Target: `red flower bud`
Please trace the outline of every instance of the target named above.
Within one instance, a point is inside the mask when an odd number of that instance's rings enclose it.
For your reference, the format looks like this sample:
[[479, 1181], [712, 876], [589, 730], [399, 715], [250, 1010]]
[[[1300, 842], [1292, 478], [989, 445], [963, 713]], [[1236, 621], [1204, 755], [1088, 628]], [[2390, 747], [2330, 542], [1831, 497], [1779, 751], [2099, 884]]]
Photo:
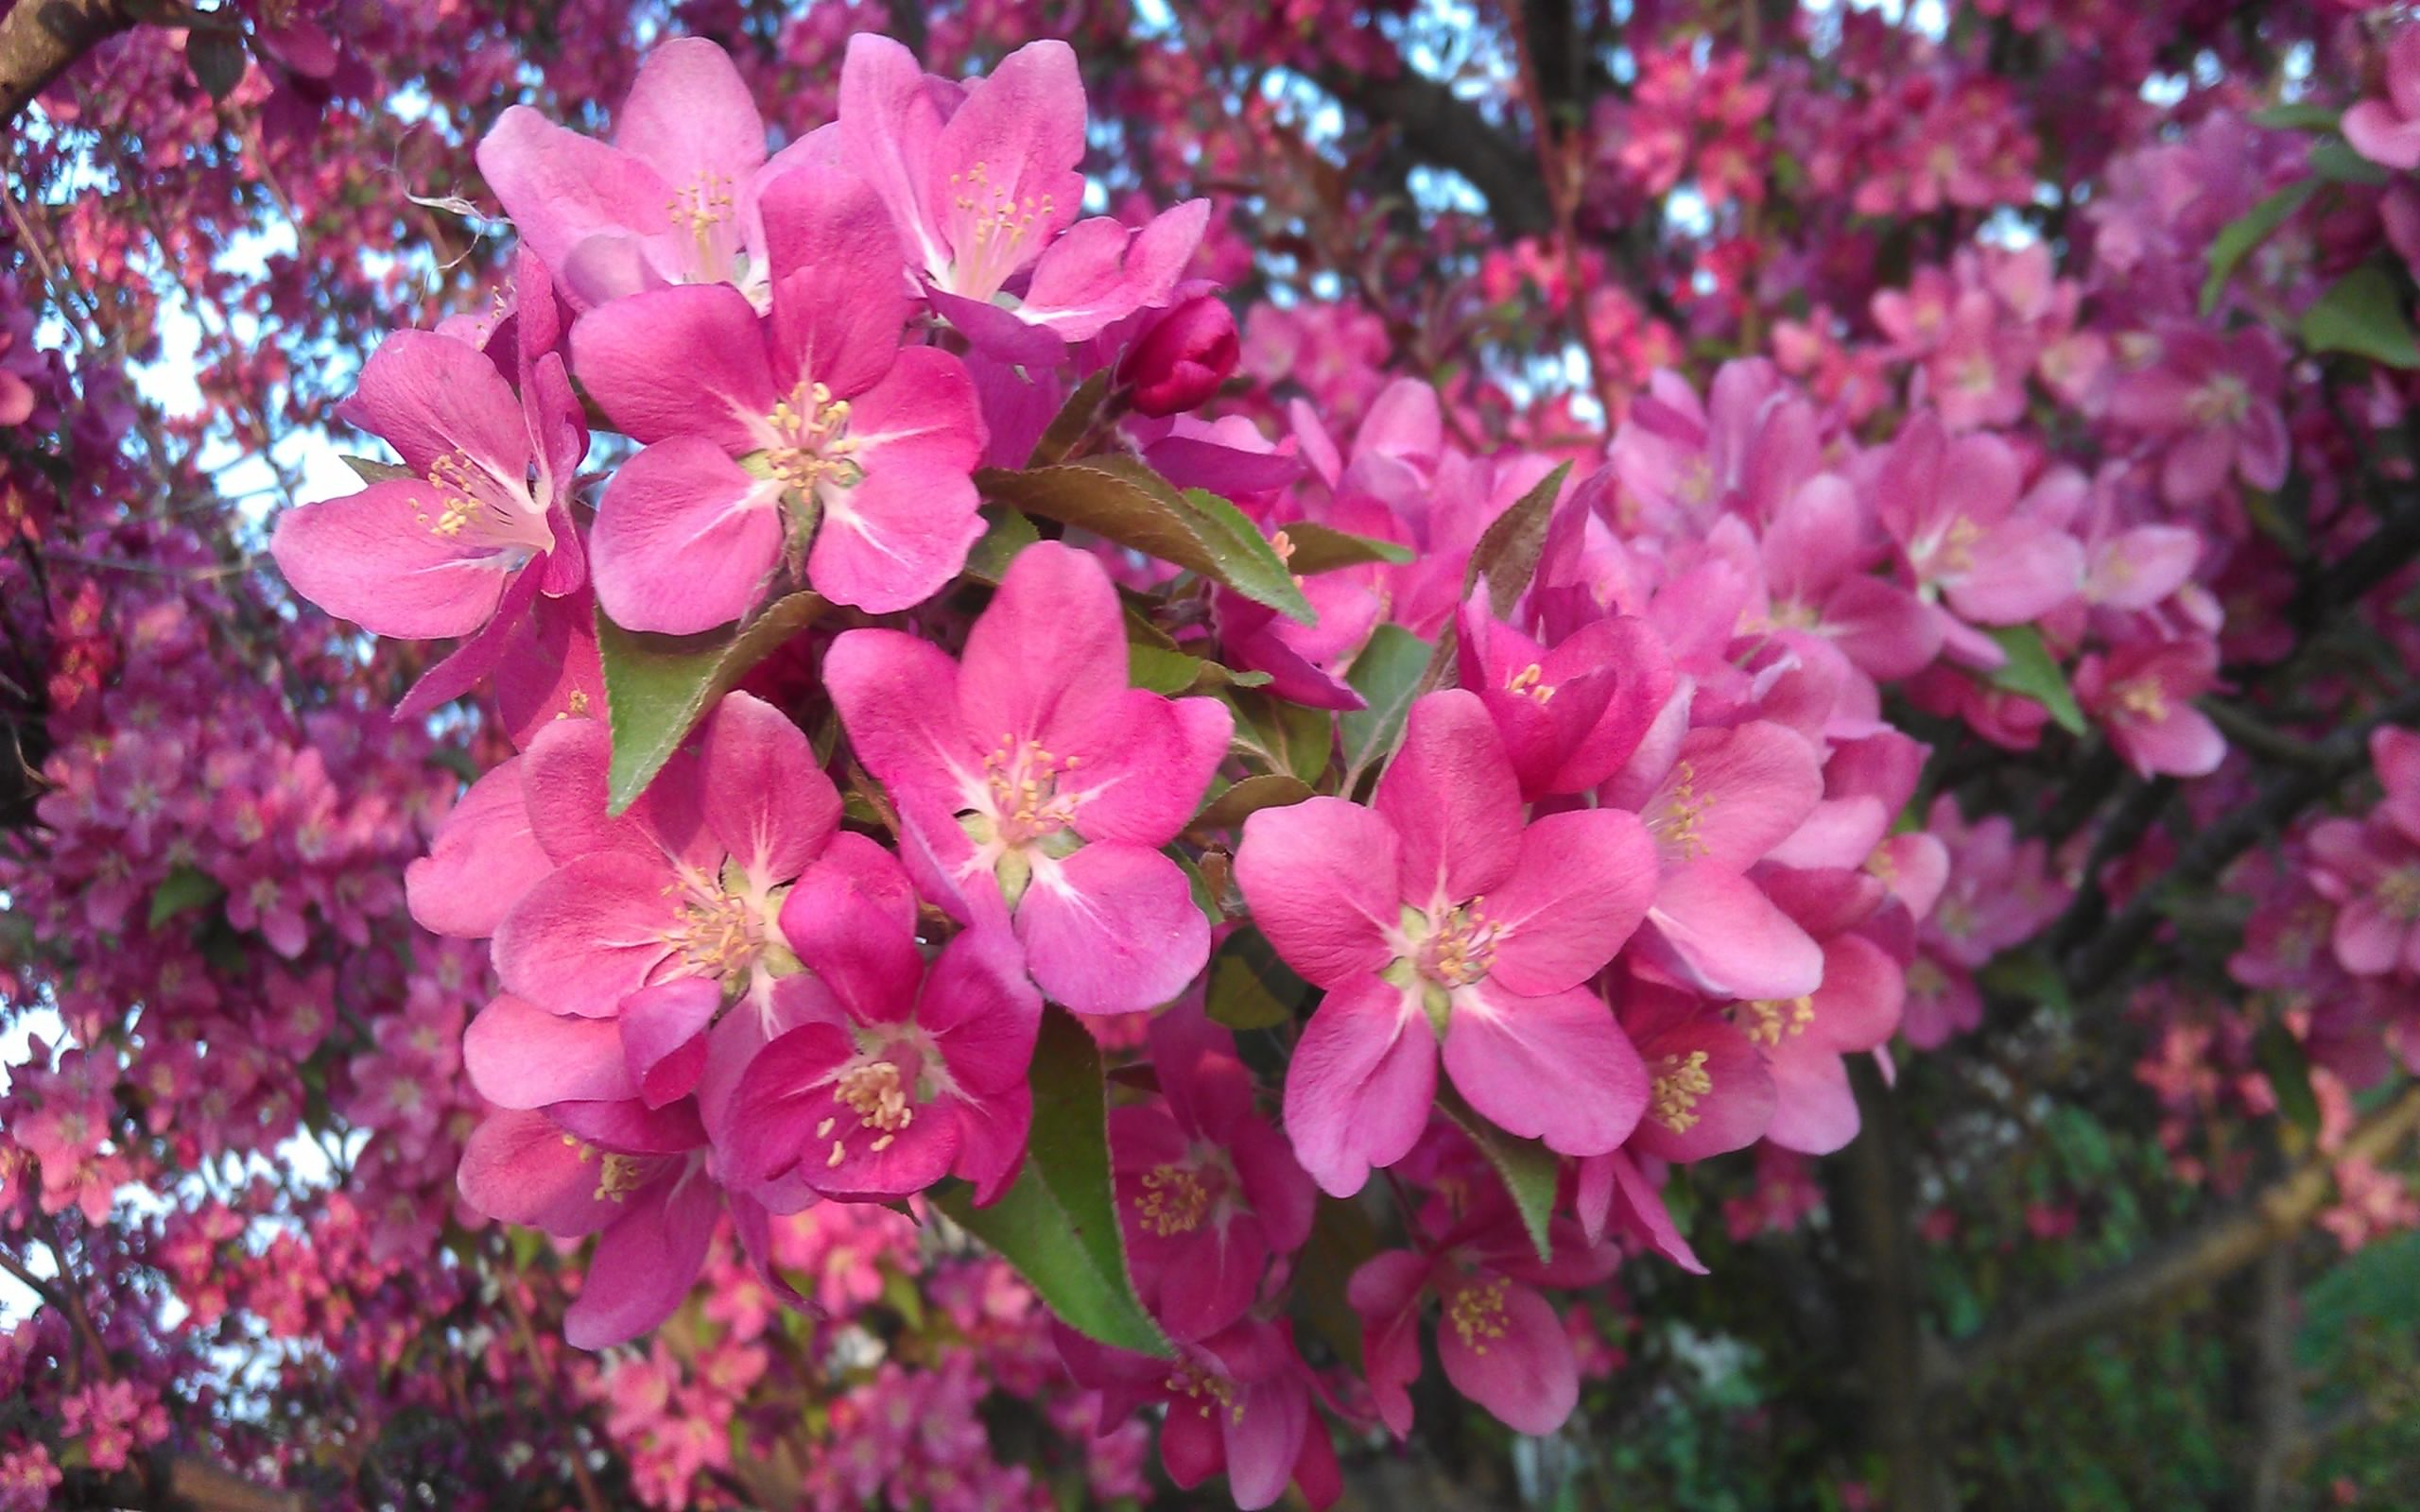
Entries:
[[1190, 410], [1207, 400], [1235, 369], [1239, 359], [1239, 343], [1234, 318], [1225, 303], [1215, 295], [1203, 294], [1187, 299], [1167, 310], [1131, 349], [1120, 367], [1120, 377], [1133, 387], [1132, 408], [1154, 419]]

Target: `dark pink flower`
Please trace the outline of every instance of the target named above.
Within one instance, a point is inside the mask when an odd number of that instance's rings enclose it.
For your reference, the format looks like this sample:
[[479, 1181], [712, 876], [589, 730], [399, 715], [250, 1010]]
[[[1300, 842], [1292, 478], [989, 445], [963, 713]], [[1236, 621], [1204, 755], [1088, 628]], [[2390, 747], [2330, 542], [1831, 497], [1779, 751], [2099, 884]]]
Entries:
[[1427, 1124], [1441, 1044], [1446, 1071], [1470, 1104], [1501, 1127], [1567, 1154], [1597, 1154], [1621, 1143], [1646, 1103], [1645, 1072], [1602, 1001], [1583, 986], [1621, 947], [1646, 910], [1654, 880], [1653, 850], [1635, 816], [1613, 810], [1569, 811], [1524, 826], [1517, 781], [1482, 703], [1467, 691], [1429, 694], [1412, 706], [1403, 742], [1367, 809], [1331, 797], [1252, 815], [1236, 859], [1236, 875], [1259, 926], [1290, 966], [1328, 992], [1298, 1043], [1286, 1088], [1285, 1122], [1298, 1157], [1324, 1190], [1341, 1196], [1358, 1191], [1370, 1167], [1392, 1164], [1409, 1151]]
[[836, 641], [824, 661], [826, 681], [856, 756], [889, 789], [910, 831], [906, 856], [933, 901], [967, 920], [1005, 903], [1036, 983], [1052, 998], [1083, 1014], [1150, 1008], [1175, 998], [1207, 960], [1208, 928], [1180, 868], [1159, 850], [1185, 826], [1229, 744], [1232, 715], [1214, 698], [1169, 698], [1127, 687], [1124, 623], [1115, 592], [1096, 558], [1053, 541], [1019, 553], [956, 662], [931, 642], [890, 630], [852, 630]]
[[1118, 377], [1132, 387], [1132, 407], [1148, 417], [1167, 417], [1197, 407], [1214, 395], [1238, 364], [1239, 343], [1233, 314], [1218, 296], [1204, 292], [1174, 305], [1145, 330], [1118, 366]]
[[2227, 752], [2225, 738], [2191, 700], [2210, 691], [2219, 681], [2219, 646], [2214, 640], [2200, 637], [2174, 641], [2136, 640], [2115, 647], [2105, 655], [2087, 655], [2077, 667], [2073, 682], [2078, 702], [2105, 730], [2112, 745], [2139, 774], [2200, 778], [2216, 769]]
[[593, 537], [598, 601], [618, 626], [671, 633], [698, 632], [740, 617], [756, 604], [786, 551], [824, 596], [878, 613], [921, 603], [957, 575], [981, 528], [971, 473], [983, 455], [985, 434], [972, 382], [958, 358], [931, 347], [900, 347], [909, 304], [896, 278], [897, 247], [871, 192], [839, 170], [810, 166], [792, 171], [765, 194], [766, 207], [780, 216], [772, 242], [771, 316], [762, 319], [742, 295], [723, 285], [663, 288], [615, 301], [582, 317], [572, 334], [579, 376], [606, 414], [646, 448], [618, 471], [602, 498]]

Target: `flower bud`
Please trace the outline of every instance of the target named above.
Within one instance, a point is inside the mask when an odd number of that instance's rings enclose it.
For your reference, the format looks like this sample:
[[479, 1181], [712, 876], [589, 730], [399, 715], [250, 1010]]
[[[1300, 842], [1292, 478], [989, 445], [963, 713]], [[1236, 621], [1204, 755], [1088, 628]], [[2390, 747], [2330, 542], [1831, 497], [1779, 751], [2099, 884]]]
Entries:
[[1240, 346], [1233, 316], [1221, 299], [1203, 293], [1185, 300], [1167, 311], [1132, 348], [1120, 367], [1120, 378], [1132, 387], [1132, 409], [1146, 416], [1162, 418], [1191, 409], [1207, 400], [1237, 365]]

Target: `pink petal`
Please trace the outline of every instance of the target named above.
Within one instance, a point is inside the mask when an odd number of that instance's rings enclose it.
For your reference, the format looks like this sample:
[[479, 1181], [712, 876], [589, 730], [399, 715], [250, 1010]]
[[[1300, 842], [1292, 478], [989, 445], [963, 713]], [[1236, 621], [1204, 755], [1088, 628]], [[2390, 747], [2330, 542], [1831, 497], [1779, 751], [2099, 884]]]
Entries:
[[554, 124], [529, 106], [509, 107], [481, 141], [475, 155], [481, 173], [512, 221], [519, 235], [577, 290], [581, 281], [572, 276], [569, 262], [584, 241], [600, 232], [664, 226], [672, 190], [657, 173], [632, 156]]
[[436, 832], [429, 855], [409, 862], [405, 870], [406, 899], [413, 919], [434, 934], [480, 939], [492, 935], [515, 902], [552, 869], [554, 864], [532, 834], [522, 782], [522, 760], [516, 756], [489, 770], [463, 794]]
[[1475, 695], [1454, 688], [1425, 695], [1411, 705], [1401, 745], [1377, 783], [1373, 805], [1393, 829], [1400, 844], [1401, 899], [1435, 912], [1489, 891], [1508, 877], [1519, 856], [1521, 807], [1516, 779], [1484, 706]]
[[1499, 1127], [1521, 1138], [1540, 1139], [1563, 1155], [1598, 1155], [1619, 1146], [1636, 1125], [1648, 1097], [1648, 1078], [1638, 1055], [1606, 1005], [1593, 991], [1578, 989], [1539, 996], [1519, 996], [1495, 988], [1493, 981], [1455, 991], [1443, 1053], [1446, 1072], [1472, 1107]]
[[1206, 696], [1171, 699], [1142, 690], [1129, 690], [1113, 715], [1072, 748], [1056, 753], [1076, 758], [1076, 769], [1061, 779], [1061, 791], [1076, 790], [1075, 828], [1089, 840], [1117, 840], [1156, 848], [1173, 840], [1198, 810], [1208, 782], [1228, 751], [1234, 723], [1228, 706]]
[[1754, 721], [1731, 728], [1694, 730], [1683, 741], [1676, 763], [1638, 812], [1669, 864], [1701, 863], [1737, 872], [1753, 865], [1792, 833], [1814, 810], [1824, 794], [1820, 763], [1811, 746], [1789, 729], [1769, 721]]
[[620, 1215], [621, 1208], [600, 1195], [598, 1153], [567, 1135], [542, 1112], [508, 1111], [490, 1115], [465, 1142], [458, 1181], [465, 1204], [487, 1216], [568, 1238], [595, 1232]]
[[979, 741], [1034, 741], [1054, 751], [1069, 750], [1115, 713], [1127, 690], [1124, 621], [1115, 590], [1099, 561], [1089, 554], [1055, 541], [1040, 541], [1016, 555], [992, 602], [970, 632], [956, 688], [961, 726]]
[[648, 984], [673, 954], [668, 937], [680, 927], [668, 865], [627, 852], [604, 851], [582, 857], [557, 869], [526, 895], [497, 929], [493, 950], [495, 966], [506, 988], [550, 1011], [587, 1017], [612, 1017], [623, 996]]
[[711, 978], [691, 975], [642, 988], [623, 998], [617, 1014], [627, 1074], [647, 1107], [657, 1109], [693, 1091], [704, 1069], [708, 1048], [705, 1034], [722, 1002], [720, 984]]
[[995, 926], [980, 925], [961, 931], [939, 954], [926, 976], [916, 1004], [916, 1021], [937, 1042], [954, 1083], [980, 1103], [1024, 1088], [1042, 1016], [1042, 998], [1028, 982], [1014, 939]]
[[1703, 1014], [1653, 1035], [1641, 1049], [1651, 1087], [1649, 1109], [1636, 1126], [1630, 1147], [1644, 1154], [1677, 1162], [1693, 1161], [1751, 1145], [1762, 1135], [1773, 1116], [1775, 1094], [1772, 1075], [1746, 1036], [1718, 1017]]
[[[1016, 253], [988, 252], [988, 260], [1005, 261], [1007, 273], [1023, 268], [1080, 214], [1084, 185], [1079, 168], [1085, 150], [1086, 104], [1075, 53], [1063, 41], [1048, 40], [1030, 43], [1011, 53], [969, 90], [963, 104], [940, 130], [921, 189], [922, 202], [957, 233], [952, 248], [960, 265], [986, 249], [972, 240], [972, 217], [947, 210], [967, 192], [953, 175], [977, 178], [991, 204], [1034, 209], [1035, 215]], [[975, 298], [988, 298], [994, 289], [959, 289]]]
[[727, 53], [717, 43], [700, 38], [673, 38], [659, 43], [648, 52], [614, 121], [614, 146], [647, 163], [674, 187], [698, 186], [733, 194], [766, 159], [766, 131], [749, 90]]
[[647, 448], [622, 466], [605, 490], [590, 540], [593, 576], [599, 603], [614, 624], [628, 629], [686, 634], [714, 628], [745, 615], [763, 596], [766, 580], [778, 562], [781, 541], [778, 487], [752, 477], [709, 439], [678, 436]]
[[962, 569], [968, 548], [983, 533], [971, 472], [981, 460], [986, 437], [972, 383], [959, 360], [935, 348], [903, 350], [887, 377], [854, 403], [848, 431], [865, 477], [853, 488], [825, 483], [816, 490], [823, 514], [808, 561], [810, 580], [828, 598], [879, 614], [907, 609], [933, 595]]
[[1310, 984], [1330, 988], [1345, 987], [1381, 970], [1394, 954], [1388, 936], [1399, 924], [1398, 842], [1391, 826], [1376, 812], [1340, 799], [1318, 797], [1288, 807], [1257, 811], [1246, 819], [1234, 872], [1256, 924], [1281, 956]]
[[600, 1238], [591, 1257], [579, 1296], [564, 1313], [564, 1341], [579, 1349], [599, 1349], [635, 1337], [665, 1322], [688, 1296], [703, 1264], [721, 1210], [721, 1192], [698, 1166], [675, 1178], [656, 1182], [631, 1196], [622, 1216]]
[[851, 399], [870, 388], [890, 370], [914, 303], [902, 271], [907, 260], [887, 208], [862, 178], [836, 166], [810, 165], [783, 172], [765, 191], [761, 202], [773, 283], [773, 349], [787, 383], [821, 383], [839, 398]]
[[437, 534], [429, 524], [444, 513], [439, 489], [421, 479], [399, 479], [373, 485], [358, 492], [299, 507], [281, 515], [271, 536], [271, 555], [294, 590], [324, 611], [384, 636], [420, 640], [470, 635], [492, 618], [511, 574], [522, 565], [518, 554], [485, 550]]
[[1436, 1056], [1434, 1037], [1415, 999], [1374, 977], [1331, 990], [1299, 1039], [1288, 1073], [1284, 1099], [1285, 1126], [1298, 1158], [1323, 1192], [1348, 1197], [1361, 1189], [1371, 1166], [1389, 1166], [1408, 1155], [1426, 1128], [1435, 1093]]
[[732, 285], [717, 284], [660, 287], [605, 303], [579, 318], [572, 334], [575, 367], [581, 385], [618, 428], [643, 444], [680, 437], [700, 438], [735, 457], [759, 449], [762, 428], [779, 398], [767, 359], [762, 323], [747, 298]]
[[842, 805], [835, 786], [817, 763], [806, 735], [784, 714], [749, 694], [727, 695], [705, 725], [700, 754], [705, 818], [722, 848], [760, 887], [796, 877], [838, 828]]
[[558, 1016], [508, 993], [501, 993], [475, 1017], [463, 1037], [463, 1066], [478, 1094], [500, 1108], [532, 1109], [562, 1102], [624, 1100], [637, 1096], [637, 1090], [625, 1066], [619, 1028], [611, 1021]]
[[869, 182], [885, 204], [900, 235], [925, 268], [937, 274], [950, 260], [936, 216], [949, 212], [956, 196], [946, 194], [926, 203], [926, 179], [943, 120], [937, 95], [912, 53], [893, 39], [863, 31], [850, 38], [839, 82], [840, 149], [847, 165]]
[[1208, 925], [1180, 868], [1157, 850], [1113, 841], [1087, 845], [1062, 861], [1034, 855], [1032, 880], [1016, 913], [1016, 930], [1035, 982], [1046, 995], [1079, 1013], [1104, 1014], [1147, 1010], [1173, 1000], [1208, 960]]
[[823, 658], [823, 679], [857, 758], [896, 798], [924, 802], [942, 816], [975, 805], [987, 786], [959, 717], [960, 667], [930, 642], [897, 631], [861, 628], [838, 636]]
[[1207, 199], [1191, 199], [1161, 213], [1137, 232], [1108, 215], [1077, 222], [1048, 247], [1035, 266], [1032, 280], [1015, 313], [1022, 320], [1048, 328], [1065, 341], [1085, 340], [1141, 307], [1165, 301], [1201, 240], [1211, 205]]
[[1578, 1374], [1570, 1341], [1554, 1308], [1532, 1288], [1492, 1277], [1473, 1276], [1461, 1281], [1460, 1293], [1472, 1295], [1458, 1311], [1456, 1295], [1448, 1293], [1438, 1333], [1439, 1358], [1454, 1388], [1517, 1432], [1541, 1435], [1555, 1433], [1565, 1423], [1578, 1400]]
[[894, 1022], [908, 1015], [925, 967], [915, 940], [915, 897], [904, 869], [890, 854], [866, 836], [847, 832], [836, 836], [822, 857], [805, 868], [785, 900], [780, 920], [784, 935], [798, 956], [861, 1022]]
[[1522, 833], [1518, 858], [1511, 875], [1485, 896], [1483, 915], [1497, 930], [1489, 979], [1509, 993], [1529, 998], [1573, 988], [1601, 969], [1631, 936], [1655, 895], [1659, 871], [1654, 846], [1634, 816], [1618, 810], [1596, 809], [1551, 815], [1532, 822]]
[[1751, 882], [1708, 861], [1678, 867], [1666, 874], [1648, 916], [1652, 953], [1694, 986], [1713, 996], [1744, 999], [1788, 999], [1812, 992], [1820, 984], [1823, 967], [1821, 949]]
[[405, 330], [389, 334], [364, 366], [356, 390], [338, 409], [339, 418], [385, 438], [413, 472], [426, 473], [435, 462], [458, 452], [503, 478], [521, 478], [532, 457], [520, 402], [493, 360], [479, 349], [458, 339], [425, 331]]

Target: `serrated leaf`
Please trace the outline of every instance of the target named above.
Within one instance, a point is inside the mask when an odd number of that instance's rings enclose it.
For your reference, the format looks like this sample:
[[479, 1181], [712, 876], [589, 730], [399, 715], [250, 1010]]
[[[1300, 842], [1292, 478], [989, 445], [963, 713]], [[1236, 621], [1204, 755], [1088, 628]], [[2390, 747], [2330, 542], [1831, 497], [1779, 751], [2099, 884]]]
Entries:
[[1114, 369], [1106, 367], [1086, 379], [1069, 396], [1037, 441], [1028, 457], [1028, 468], [1046, 467], [1063, 462], [1096, 422], [1110, 387]]
[[1309, 784], [1290, 773], [1267, 773], [1249, 776], [1228, 787], [1206, 804], [1188, 827], [1206, 833], [1237, 826], [1252, 814], [1266, 808], [1291, 806], [1314, 796]]
[[1367, 1211], [1357, 1202], [1322, 1194], [1317, 1201], [1311, 1233], [1293, 1265], [1295, 1307], [1303, 1321], [1357, 1374], [1363, 1362], [1359, 1314], [1349, 1305], [1348, 1289], [1353, 1273], [1380, 1250], [1378, 1233]]
[[1407, 563], [1416, 555], [1409, 547], [1336, 529], [1312, 522], [1296, 522], [1282, 527], [1292, 549], [1285, 561], [1296, 576], [1314, 575], [1348, 566], [1374, 562]]
[[1315, 990], [1281, 959], [1258, 929], [1247, 925], [1232, 931], [1214, 953], [1207, 969], [1205, 1001], [1210, 1019], [1233, 1030], [1269, 1029], [1294, 1022], [1315, 995]]
[[2245, 214], [2221, 229], [2212, 243], [2207, 274], [2201, 293], [2200, 311], [2205, 318], [2214, 310], [2235, 270], [2245, 258], [2295, 214], [2317, 191], [2322, 181], [2315, 178], [2296, 180], [2266, 198]]
[[1292, 774], [1306, 783], [1315, 784], [1329, 763], [1334, 738], [1332, 716], [1325, 711], [1308, 708], [1252, 689], [1230, 689], [1224, 696], [1236, 715], [1233, 747], [1269, 771]]
[[1562, 463], [1487, 527], [1473, 550], [1464, 579], [1464, 597], [1482, 575], [1487, 578], [1491, 610], [1497, 618], [1508, 618], [1535, 573], [1555, 502], [1572, 465], [1568, 461]]
[[1987, 632], [2008, 657], [2005, 664], [1988, 676], [1993, 686], [2034, 699], [2043, 705], [2056, 723], [2072, 734], [2083, 735], [2088, 728], [2065, 674], [2050, 654], [2038, 628], [2030, 625], [1988, 628]]
[[156, 931], [165, 922], [181, 914], [216, 902], [225, 890], [214, 878], [191, 866], [180, 865], [172, 869], [152, 891], [147, 918], [149, 928]]
[[1007, 1260], [1067, 1325], [1106, 1345], [1167, 1358], [1174, 1349], [1134, 1295], [1126, 1259], [1110, 1167], [1102, 1063], [1092, 1035], [1063, 1007], [1046, 1007], [1030, 1073], [1034, 1108], [1026, 1162], [1017, 1181], [989, 1208], [975, 1208], [970, 1186], [957, 1180], [932, 1190], [933, 1204]]
[[1305, 624], [1316, 619], [1286, 564], [1259, 530], [1229, 502], [1199, 490], [1183, 493], [1135, 457], [1101, 456], [1021, 471], [985, 470], [975, 479], [985, 497], [1021, 510], [1082, 529], [1220, 582]]
[[207, 29], [197, 26], [187, 31], [186, 61], [197, 82], [215, 102], [223, 102], [243, 80], [247, 65], [247, 53], [241, 35], [232, 30]]
[[1040, 539], [1030, 520], [1017, 510], [1003, 505], [987, 505], [979, 511], [987, 529], [971, 548], [963, 571], [969, 577], [996, 586], [1016, 554]]
[[1222, 687], [1259, 687], [1272, 679], [1266, 672], [1238, 672], [1213, 662], [1142, 642], [1129, 641], [1129, 685], [1172, 696], [1211, 692]]
[[675, 637], [630, 631], [614, 625], [599, 609], [596, 621], [612, 737], [608, 812], [619, 816], [636, 799], [710, 707], [759, 662], [816, 620], [830, 605], [819, 594], [802, 592], [777, 600], [742, 627], [729, 627], [701, 635]]
[[2298, 325], [2299, 339], [2312, 352], [2342, 352], [2400, 369], [2420, 368], [2420, 352], [2396, 284], [2385, 270], [2374, 264], [2360, 266], [2338, 281], [2305, 312]]
[[1521, 1139], [1503, 1131], [1471, 1108], [1452, 1087], [1441, 1080], [1438, 1091], [1439, 1108], [1469, 1136], [1500, 1177], [1512, 1198], [1540, 1262], [1551, 1260], [1549, 1223], [1555, 1203], [1560, 1174], [1560, 1159], [1537, 1141]]
[[411, 479], [420, 476], [409, 468], [397, 463], [389, 463], [347, 454], [339, 458], [367, 485], [401, 479]]
[[1399, 737], [1409, 707], [1419, 691], [1435, 649], [1429, 643], [1398, 625], [1379, 625], [1350, 668], [1345, 680], [1366, 702], [1366, 709], [1342, 713], [1339, 724], [1345, 781], [1342, 791], [1349, 796], [1363, 772], [1384, 761]]

